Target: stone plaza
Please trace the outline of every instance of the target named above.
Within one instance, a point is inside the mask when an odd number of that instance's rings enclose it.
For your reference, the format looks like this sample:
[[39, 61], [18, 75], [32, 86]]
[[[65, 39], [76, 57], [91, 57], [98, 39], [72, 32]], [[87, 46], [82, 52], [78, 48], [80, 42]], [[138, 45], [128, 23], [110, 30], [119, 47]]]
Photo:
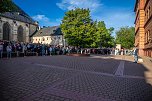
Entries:
[[147, 68], [152, 66], [150, 60], [148, 64], [148, 61], [141, 63], [133, 63], [133, 56], [110, 56], [92, 55], [89, 57], [77, 57], [61, 55], [56, 56], [44, 56], [22, 57], [17, 58], [5, 59], [5, 58], [0, 60], [0, 91], [1, 101], [152, 101], [152, 75], [147, 76], [146, 74], [152, 72]]

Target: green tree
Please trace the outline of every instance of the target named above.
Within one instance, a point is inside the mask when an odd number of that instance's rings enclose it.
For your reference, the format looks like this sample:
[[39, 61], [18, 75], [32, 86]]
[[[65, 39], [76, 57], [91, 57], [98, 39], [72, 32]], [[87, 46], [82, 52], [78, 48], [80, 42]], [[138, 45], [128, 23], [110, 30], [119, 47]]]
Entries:
[[13, 2], [11, 1], [13, 0], [0, 0], [0, 13], [9, 12], [15, 11], [17, 9]]
[[116, 34], [116, 42], [117, 44], [121, 44], [123, 48], [125, 48], [129, 49], [133, 47], [134, 45], [135, 30], [135, 28], [133, 27], [121, 27], [123, 28], [119, 28], [121, 29], [117, 31]]
[[112, 39], [111, 34], [113, 30], [113, 28], [107, 29], [105, 24], [104, 21], [98, 21], [100, 22], [94, 21], [92, 20], [90, 14], [90, 10], [88, 9], [84, 9], [76, 8], [75, 10], [71, 10], [65, 13], [65, 15], [60, 26], [61, 26], [61, 29], [64, 34], [64, 36], [67, 40], [69, 45], [75, 46], [88, 47], [98, 47], [102, 45], [102, 47], [108, 47], [112, 45]]
[[108, 29], [107, 29], [105, 24], [104, 21], [99, 21], [97, 24], [96, 41], [95, 39], [96, 45], [96, 47], [112, 47], [113, 45], [113, 39], [114, 39], [111, 35], [114, 29], [113, 27], [112, 27]]
[[94, 28], [95, 26], [91, 18], [90, 14], [90, 10], [88, 9], [84, 9], [76, 8], [75, 10], [71, 10], [65, 13], [65, 15], [62, 21], [61, 27], [62, 31], [64, 34], [64, 36], [67, 40], [69, 45], [75, 46], [88, 47], [92, 44], [93, 40], [94, 39], [90, 36], [93, 36], [95, 30]]

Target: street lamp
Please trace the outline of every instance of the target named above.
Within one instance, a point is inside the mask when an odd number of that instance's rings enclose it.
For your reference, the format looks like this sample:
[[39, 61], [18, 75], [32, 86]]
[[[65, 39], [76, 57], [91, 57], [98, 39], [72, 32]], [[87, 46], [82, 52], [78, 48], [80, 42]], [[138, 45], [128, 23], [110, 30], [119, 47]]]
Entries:
[[[2, 21], [0, 16], [0, 25], [2, 25]], [[2, 32], [0, 28], [0, 34]]]
[[63, 39], [64, 49], [65, 47], [65, 39]]

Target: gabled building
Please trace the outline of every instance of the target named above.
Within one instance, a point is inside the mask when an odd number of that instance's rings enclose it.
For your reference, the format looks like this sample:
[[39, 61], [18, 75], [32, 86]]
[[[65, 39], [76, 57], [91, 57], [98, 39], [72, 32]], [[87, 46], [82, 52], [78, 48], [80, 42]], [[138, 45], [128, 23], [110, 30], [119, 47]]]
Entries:
[[0, 13], [0, 40], [15, 41], [24, 42], [28, 42], [30, 41], [30, 37], [37, 32], [38, 28], [38, 23], [35, 21], [26, 13], [19, 7], [15, 4], [13, 3], [16, 8], [17, 8], [14, 12], [10, 12]]
[[39, 30], [35, 35], [33, 35], [32, 39], [33, 43], [40, 43], [44, 44], [57, 45], [63, 45], [63, 35], [61, 31], [61, 28], [58, 26], [54, 26], [52, 27], [44, 27]]
[[143, 56], [147, 56], [152, 57], [152, 0], [136, 0], [135, 8], [134, 10], [136, 14], [135, 25], [135, 46], [139, 48], [139, 55]]

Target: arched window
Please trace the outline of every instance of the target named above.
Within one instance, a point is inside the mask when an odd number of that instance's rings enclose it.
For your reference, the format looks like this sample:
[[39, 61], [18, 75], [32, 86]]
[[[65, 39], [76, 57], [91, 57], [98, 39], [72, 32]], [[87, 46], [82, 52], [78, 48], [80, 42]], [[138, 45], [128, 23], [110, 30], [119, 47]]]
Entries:
[[3, 24], [3, 40], [8, 40], [9, 42], [10, 38], [10, 34], [11, 30], [10, 32], [10, 26], [8, 22], [7, 22]]
[[23, 27], [21, 25], [18, 27], [17, 38], [19, 42], [24, 42], [24, 36], [23, 31]]

